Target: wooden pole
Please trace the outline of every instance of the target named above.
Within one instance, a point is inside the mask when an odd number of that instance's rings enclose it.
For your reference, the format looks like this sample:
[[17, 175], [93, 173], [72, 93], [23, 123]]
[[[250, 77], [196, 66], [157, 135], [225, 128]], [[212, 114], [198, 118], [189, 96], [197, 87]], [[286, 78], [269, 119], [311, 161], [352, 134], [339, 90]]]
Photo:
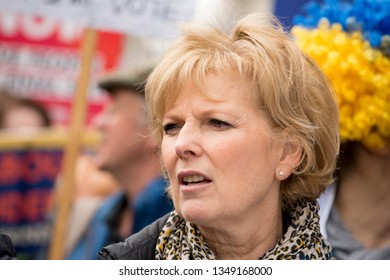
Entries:
[[69, 134], [69, 139], [66, 145], [64, 159], [62, 167], [62, 175], [60, 185], [60, 200], [56, 206], [56, 218], [54, 222], [54, 228], [53, 237], [49, 253], [49, 259], [56, 260], [60, 260], [64, 258], [64, 248], [65, 236], [67, 229], [70, 211], [74, 194], [74, 170], [76, 160], [80, 152], [81, 144], [81, 137], [84, 127], [87, 102], [87, 98], [89, 87], [92, 63], [95, 52], [98, 35], [97, 31], [92, 29], [86, 29], [82, 42], [81, 58], [81, 66], [77, 83], [76, 92], [73, 99], [71, 124]]

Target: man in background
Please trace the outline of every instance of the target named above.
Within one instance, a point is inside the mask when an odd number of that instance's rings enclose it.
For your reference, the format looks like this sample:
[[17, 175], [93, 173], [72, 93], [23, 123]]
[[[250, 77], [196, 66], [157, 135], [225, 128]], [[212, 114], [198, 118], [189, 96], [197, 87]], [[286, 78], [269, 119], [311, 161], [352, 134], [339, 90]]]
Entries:
[[[109, 94], [110, 99], [103, 110], [96, 118], [94, 123], [101, 135], [101, 140], [94, 159], [98, 168], [112, 174], [119, 184], [120, 190], [107, 198], [94, 213], [85, 229], [68, 251], [67, 259], [97, 259], [97, 253], [103, 246], [121, 241], [126, 237], [138, 231], [159, 217], [172, 210], [172, 205], [166, 193], [166, 183], [160, 173], [160, 168], [157, 143], [151, 136], [147, 123], [147, 114], [145, 105], [143, 85], [152, 68], [148, 65], [141, 65], [130, 68], [130, 70], [108, 74], [100, 80], [98, 85]], [[77, 210], [74, 216], [80, 215]]]

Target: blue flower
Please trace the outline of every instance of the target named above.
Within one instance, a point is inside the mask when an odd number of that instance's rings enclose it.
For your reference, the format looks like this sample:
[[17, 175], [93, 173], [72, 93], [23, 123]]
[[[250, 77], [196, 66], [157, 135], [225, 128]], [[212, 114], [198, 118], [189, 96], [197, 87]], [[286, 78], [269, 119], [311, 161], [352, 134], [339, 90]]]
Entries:
[[361, 31], [366, 41], [370, 42], [372, 47], [380, 49], [386, 54], [390, 53], [390, 49], [388, 36], [390, 35], [390, 0], [358, 0], [350, 1], [326, 0], [321, 3], [313, 1], [308, 2], [303, 8], [306, 15], [299, 15], [293, 18], [293, 23], [296, 25], [300, 25], [309, 28], [316, 28], [321, 18], [327, 18], [331, 24], [336, 23], [340, 23], [345, 31], [350, 32]]

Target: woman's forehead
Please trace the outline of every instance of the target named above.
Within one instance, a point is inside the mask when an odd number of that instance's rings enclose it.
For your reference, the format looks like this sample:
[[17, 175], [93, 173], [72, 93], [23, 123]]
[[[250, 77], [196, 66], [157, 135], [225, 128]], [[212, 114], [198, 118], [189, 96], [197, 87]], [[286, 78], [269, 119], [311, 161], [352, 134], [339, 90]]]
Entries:
[[183, 87], [167, 104], [162, 113], [162, 118], [191, 108], [190, 110], [197, 114], [204, 115], [208, 115], [215, 113], [231, 114], [235, 116], [241, 116], [250, 111], [256, 114], [260, 109], [257, 102], [251, 97], [253, 96], [251, 87], [244, 81], [235, 78], [231, 79], [229, 75], [209, 75], [200, 86], [196, 86], [193, 84], [189, 84]]
[[253, 92], [253, 88], [250, 82], [247, 78], [243, 77], [236, 73], [230, 72], [218, 72], [220, 73], [210, 72], [212, 73], [205, 74], [205, 76], [195, 78], [193, 77], [188, 79], [179, 86], [176, 87], [174, 92], [171, 92], [167, 99], [169, 100], [169, 106], [176, 102], [179, 96], [186, 95], [199, 95], [211, 101], [223, 101], [226, 97], [226, 92], [231, 91], [239, 91], [243, 96], [247, 93], [248, 94]]

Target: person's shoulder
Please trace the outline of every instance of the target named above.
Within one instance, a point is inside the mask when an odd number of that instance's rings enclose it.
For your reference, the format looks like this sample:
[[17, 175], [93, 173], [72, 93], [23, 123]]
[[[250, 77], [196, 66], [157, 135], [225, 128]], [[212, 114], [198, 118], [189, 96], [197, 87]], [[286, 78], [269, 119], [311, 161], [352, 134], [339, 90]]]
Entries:
[[157, 240], [162, 229], [168, 218], [170, 213], [168, 213], [143, 229], [139, 233], [134, 234], [127, 238], [122, 242], [117, 243], [109, 245], [103, 248], [98, 254], [100, 259], [113, 260], [141, 260], [154, 259], [155, 253], [155, 248]]
[[96, 212], [95, 216], [102, 216], [104, 217], [108, 215], [113, 211], [119, 207], [123, 204], [126, 203], [126, 195], [124, 191], [120, 190], [119, 190], [110, 195], [103, 200]]
[[167, 183], [161, 176], [152, 181], [146, 188], [135, 200], [133, 205], [134, 207], [134, 221], [133, 234], [139, 231], [157, 219], [173, 210], [173, 204], [166, 190]]
[[151, 195], [155, 197], [159, 197], [166, 196], [167, 194], [167, 189], [166, 191], [167, 186], [167, 182], [163, 177], [159, 176], [150, 182], [149, 183], [145, 188], [145, 190], [141, 193], [139, 197], [141, 198], [144, 196], [149, 196]]

